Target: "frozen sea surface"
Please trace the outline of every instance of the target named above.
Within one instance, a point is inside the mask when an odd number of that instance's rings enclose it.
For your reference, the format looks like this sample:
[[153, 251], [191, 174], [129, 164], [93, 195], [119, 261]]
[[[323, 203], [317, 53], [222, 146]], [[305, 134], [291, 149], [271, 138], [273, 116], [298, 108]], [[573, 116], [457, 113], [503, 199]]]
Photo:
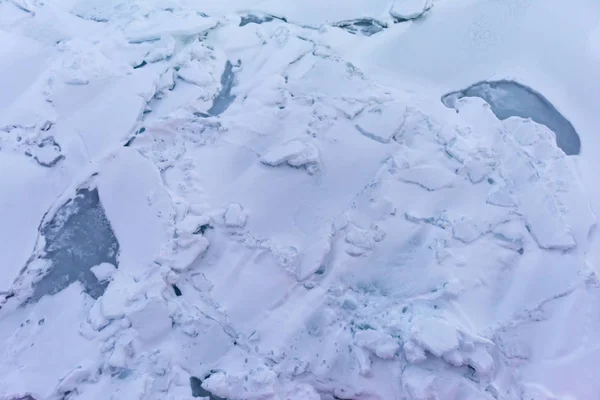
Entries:
[[45, 295], [53, 295], [64, 289], [73, 283], [78, 281], [83, 285], [85, 292], [96, 299], [103, 294], [109, 282], [100, 282], [90, 269], [105, 262], [117, 266], [117, 257], [119, 249], [119, 245], [113, 231], [101, 205], [97, 189], [78, 189], [75, 197], [71, 199], [60, 208], [52, 219], [41, 227], [40, 232], [45, 241], [43, 258], [49, 262], [49, 270], [42, 278], [33, 285], [34, 292], [27, 302], [35, 302]]
[[597, 46], [600, 6], [596, 0], [530, 2], [518, 0], [345, 0], [343, 6], [328, 0], [112, 0], [0, 1], [0, 87], [9, 89], [0, 92], [0, 261], [0, 398], [189, 400], [200, 398], [239, 400], [573, 400], [597, 400], [600, 386], [596, 373], [600, 368], [600, 253], [597, 236], [599, 150], [597, 96], [600, 91]]
[[509, 81], [494, 81], [492, 82], [479, 82], [465, 89], [447, 94], [442, 97], [442, 102], [448, 107], [454, 108], [457, 101], [465, 97], [480, 97], [488, 103], [496, 116], [502, 120], [512, 117], [528, 118], [547, 127], [555, 133], [557, 146], [563, 150], [567, 155], [576, 155], [580, 153], [581, 147], [581, 141], [571, 122], [562, 115], [544, 96], [530, 88], [517, 82]]

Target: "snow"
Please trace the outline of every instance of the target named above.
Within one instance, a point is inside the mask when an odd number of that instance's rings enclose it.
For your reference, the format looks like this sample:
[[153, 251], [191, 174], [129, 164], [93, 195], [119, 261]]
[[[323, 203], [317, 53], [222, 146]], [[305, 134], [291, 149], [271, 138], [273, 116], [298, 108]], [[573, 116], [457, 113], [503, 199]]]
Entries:
[[243, 227], [246, 223], [247, 218], [248, 218], [246, 213], [241, 205], [236, 203], [231, 203], [227, 208], [224, 214], [225, 225], [228, 227]]
[[277, 166], [283, 163], [287, 163], [291, 166], [296, 167], [306, 166], [309, 173], [315, 173], [318, 168], [319, 158], [318, 151], [313, 145], [297, 140], [292, 140], [290, 142], [277, 146], [269, 151], [261, 157], [261, 162], [270, 166]]
[[[119, 268], [134, 271], [142, 270], [152, 263], [161, 250], [162, 245], [172, 232], [172, 220], [174, 212], [169, 195], [162, 186], [160, 176], [154, 165], [141, 155], [134, 149], [123, 147], [113, 154], [99, 170], [97, 182], [101, 202], [120, 246], [118, 258]], [[138, 232], [145, 232], [141, 236]]]
[[168, 307], [164, 300], [157, 298], [153, 298], [144, 307], [139, 310], [134, 311], [128, 314], [128, 318], [131, 323], [132, 328], [136, 330], [141, 341], [145, 343], [150, 343], [155, 340], [160, 339], [170, 331], [172, 323], [169, 313]]
[[600, 387], [592, 375], [600, 366], [597, 216], [600, 204], [597, 151], [600, 7], [592, 0], [576, 0], [570, 3], [474, 0], [347, 0], [342, 7], [333, 1], [245, 0], [218, 2], [208, 0], [0, 1], [0, 278], [0, 398], [145, 399], [325, 399], [597, 399]]
[[[7, 290], [18, 272], [29, 258], [37, 237], [37, 229], [41, 219], [53, 200], [59, 193], [48, 178], [50, 171], [40, 168], [32, 160], [19, 155], [9, 153], [3, 149], [0, 159], [0, 182], [3, 194], [0, 201], [2, 211], [0, 229], [0, 242], [5, 246], [0, 255], [2, 267], [0, 274], [0, 283], [3, 290]], [[37, 199], [37, 201], [25, 201], [29, 199]], [[13, 241], [14, 237], [18, 237], [19, 241]], [[11, 170], [20, 171], [12, 174]], [[15, 210], [21, 211], [17, 214]]]
[[373, 352], [378, 357], [384, 359], [393, 359], [400, 347], [397, 341], [387, 334], [373, 330], [357, 332], [354, 337], [356, 344]]
[[390, 13], [394, 18], [402, 20], [406, 20], [415, 19], [420, 17], [424, 15], [434, 4], [432, 0], [402, 0], [400, 1], [395, 1], [391, 9], [390, 8]]
[[91, 267], [91, 270], [98, 280], [99, 281], [105, 281], [110, 279], [114, 274], [117, 268], [113, 265], [108, 263], [102, 263], [95, 266]]

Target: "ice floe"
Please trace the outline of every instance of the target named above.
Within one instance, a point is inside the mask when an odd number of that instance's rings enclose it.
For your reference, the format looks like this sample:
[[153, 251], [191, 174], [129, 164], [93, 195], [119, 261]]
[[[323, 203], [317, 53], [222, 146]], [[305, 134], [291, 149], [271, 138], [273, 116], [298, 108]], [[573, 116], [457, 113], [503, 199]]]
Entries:
[[[581, 0], [569, 5], [569, 19], [556, 2], [542, 4], [406, 0], [348, 1], [340, 8], [329, 2], [169, 0], [59, 1], [52, 4], [34, 1], [0, 1], [0, 204], [0, 264], [0, 399], [209, 399], [213, 400], [472, 399], [572, 398], [593, 400], [600, 390], [592, 372], [598, 369], [599, 287], [595, 258], [597, 197], [590, 175], [594, 151], [592, 106], [578, 100], [594, 98], [597, 73], [590, 67], [598, 22], [591, 17], [598, 8]], [[581, 71], [555, 63], [555, 55], [567, 62], [578, 53]], [[565, 70], [574, 78], [552, 86], [552, 75], [565, 77]], [[544, 35], [532, 34], [538, 25], [546, 28]], [[511, 30], [526, 44], [519, 48]]]

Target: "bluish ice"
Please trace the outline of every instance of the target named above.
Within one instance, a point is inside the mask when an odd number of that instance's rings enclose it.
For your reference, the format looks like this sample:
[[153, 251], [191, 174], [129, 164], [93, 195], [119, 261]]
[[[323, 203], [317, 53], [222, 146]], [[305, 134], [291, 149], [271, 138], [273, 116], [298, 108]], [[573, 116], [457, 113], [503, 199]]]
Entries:
[[581, 147], [580, 139], [572, 124], [541, 94], [526, 86], [514, 81], [502, 80], [501, 81], [479, 82], [465, 89], [447, 94], [441, 98], [444, 105], [450, 108], [455, 108], [456, 101], [465, 97], [479, 97], [488, 103], [496, 117], [502, 120], [513, 117], [529, 118], [535, 122], [544, 125], [555, 133], [557, 146], [567, 155], [576, 155], [580, 153]]
[[33, 285], [34, 292], [27, 302], [35, 302], [45, 295], [51, 295], [59, 292], [78, 280], [87, 292], [92, 298], [98, 298], [103, 294], [107, 286], [107, 282], [100, 282], [91, 271], [91, 268], [102, 263], [108, 263], [117, 266], [117, 258], [119, 250], [119, 245], [111, 226], [101, 205], [98, 190], [82, 188], [78, 190], [75, 197], [69, 200], [61, 207], [50, 221], [41, 226], [40, 232], [45, 239], [44, 258], [50, 262], [50, 267], [47, 273]]
[[208, 115], [217, 116], [223, 113], [231, 104], [235, 100], [236, 96], [231, 94], [231, 91], [234, 84], [234, 79], [233, 66], [231, 62], [227, 60], [224, 71], [221, 77], [221, 90], [215, 98], [211, 107], [208, 111]]
[[196, 377], [192, 376], [190, 379], [190, 385], [192, 393], [192, 397], [198, 397], [211, 400], [227, 400], [223, 398], [215, 395], [210, 392], [202, 387], [202, 380]]

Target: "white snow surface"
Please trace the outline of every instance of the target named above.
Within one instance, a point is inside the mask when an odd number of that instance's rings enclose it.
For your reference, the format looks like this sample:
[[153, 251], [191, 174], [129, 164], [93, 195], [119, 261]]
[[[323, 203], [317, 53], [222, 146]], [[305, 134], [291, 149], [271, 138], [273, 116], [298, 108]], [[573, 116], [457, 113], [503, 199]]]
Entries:
[[[194, 398], [192, 376], [213, 399], [248, 400], [597, 400], [600, 396], [600, 246], [596, 232], [600, 195], [597, 183], [600, 76], [600, 3], [596, 0], [559, 1], [489, 0], [233, 0], [0, 0], [0, 399], [135, 399], [188, 400]], [[583, 142], [581, 155], [566, 157], [546, 128], [524, 118], [497, 119], [483, 99], [460, 99], [455, 110], [444, 107], [439, 98], [481, 80], [514, 79], [539, 91], [574, 124]], [[52, 270], [53, 245], [43, 235], [80, 188], [97, 189], [103, 215], [92, 212], [72, 242], [74, 284], [30, 302], [32, 287]], [[81, 272], [79, 246], [98, 240], [91, 229], [106, 218], [118, 242], [117, 265], [102, 261]], [[384, 28], [368, 37], [340, 28], [339, 21], [379, 20]], [[93, 297], [82, 283], [89, 278], [104, 286], [102, 295]]]

